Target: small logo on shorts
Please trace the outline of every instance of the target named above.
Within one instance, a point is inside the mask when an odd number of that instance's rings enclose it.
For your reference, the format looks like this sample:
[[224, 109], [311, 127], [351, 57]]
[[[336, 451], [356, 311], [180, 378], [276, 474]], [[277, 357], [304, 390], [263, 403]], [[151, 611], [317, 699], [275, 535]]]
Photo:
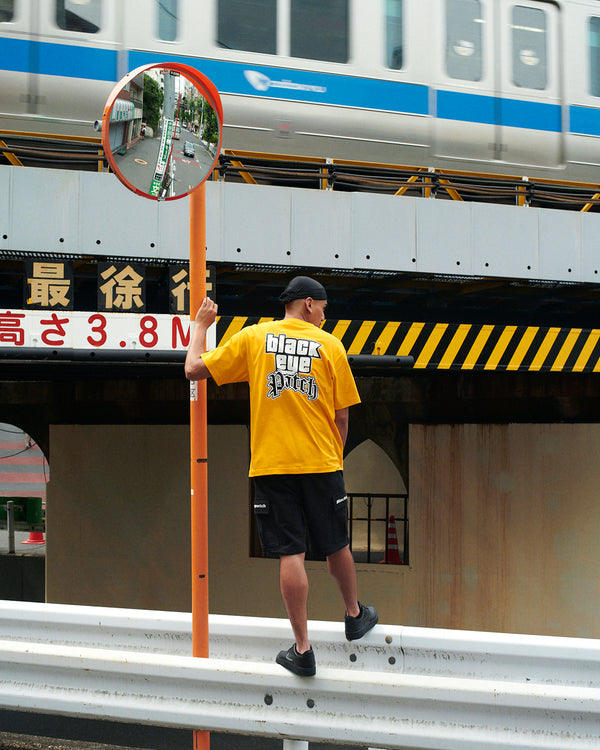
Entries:
[[342, 503], [347, 500], [347, 495], [343, 497], [336, 500], [336, 505], [338, 505]]

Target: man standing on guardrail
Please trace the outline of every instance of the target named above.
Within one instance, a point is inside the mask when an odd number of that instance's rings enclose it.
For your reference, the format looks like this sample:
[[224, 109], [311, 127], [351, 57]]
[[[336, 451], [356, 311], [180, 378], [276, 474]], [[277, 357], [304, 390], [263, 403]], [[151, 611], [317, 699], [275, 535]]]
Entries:
[[203, 301], [197, 315], [185, 366], [186, 377], [192, 381], [213, 377], [218, 385], [235, 382], [248, 382], [250, 387], [251, 423], [251, 457], [250, 472], [255, 488], [254, 510], [264, 554], [280, 558], [280, 588], [296, 641], [288, 651], [280, 651], [276, 662], [299, 676], [312, 676], [316, 673], [315, 658], [308, 636], [307, 619], [308, 580], [304, 564], [307, 531], [313, 554], [326, 557], [329, 570], [338, 584], [345, 606], [345, 633], [348, 640], [360, 639], [379, 621], [376, 608], [358, 603], [355, 566], [349, 547], [347, 524], [347, 499], [343, 476], [343, 449], [348, 431], [349, 407], [361, 401], [341, 341], [320, 328], [327, 303], [326, 291], [320, 283], [309, 277], [299, 276], [292, 279], [279, 299], [285, 306], [285, 319], [257, 324], [242, 329], [223, 345], [208, 353], [203, 352], [206, 332], [217, 316], [217, 305], [208, 298]]

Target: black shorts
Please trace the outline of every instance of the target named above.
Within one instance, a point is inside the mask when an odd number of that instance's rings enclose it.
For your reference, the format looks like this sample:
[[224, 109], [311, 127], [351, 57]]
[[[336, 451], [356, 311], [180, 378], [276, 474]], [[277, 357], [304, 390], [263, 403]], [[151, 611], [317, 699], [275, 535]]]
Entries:
[[291, 555], [306, 552], [306, 542], [308, 534], [311, 554], [317, 557], [325, 557], [336, 552], [349, 544], [348, 532], [347, 499], [342, 471], [327, 473], [272, 475], [254, 477], [255, 496], [254, 511], [264, 555], [272, 556]]

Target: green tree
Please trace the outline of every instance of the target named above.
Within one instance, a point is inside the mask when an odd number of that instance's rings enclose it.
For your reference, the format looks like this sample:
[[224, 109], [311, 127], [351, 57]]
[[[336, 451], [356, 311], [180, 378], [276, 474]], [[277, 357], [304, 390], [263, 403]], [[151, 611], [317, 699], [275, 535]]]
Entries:
[[209, 143], [217, 143], [219, 134], [218, 131], [218, 122], [216, 114], [207, 102], [205, 102], [204, 109], [204, 122], [205, 126], [204, 128], [203, 139]]
[[158, 84], [153, 78], [146, 74], [144, 75], [143, 119], [146, 123], [153, 131], [156, 135], [161, 114], [164, 96]]

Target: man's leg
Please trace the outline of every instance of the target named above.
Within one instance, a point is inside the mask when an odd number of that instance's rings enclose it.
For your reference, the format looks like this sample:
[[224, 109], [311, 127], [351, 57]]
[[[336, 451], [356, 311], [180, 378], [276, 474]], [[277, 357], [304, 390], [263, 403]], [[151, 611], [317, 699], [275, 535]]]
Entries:
[[361, 638], [378, 623], [378, 614], [374, 606], [368, 605], [359, 605], [357, 598], [357, 585], [355, 565], [348, 545], [327, 558], [329, 570], [335, 579], [342, 595], [346, 608], [346, 614], [344, 619], [345, 627], [345, 633], [347, 640], [355, 640]]
[[357, 581], [354, 561], [348, 545], [341, 549], [327, 557], [328, 567], [329, 571], [336, 581], [342, 596], [346, 609], [346, 614], [355, 617], [360, 613], [357, 596]]
[[310, 650], [307, 628], [307, 604], [309, 585], [304, 563], [305, 553], [293, 555], [281, 555], [280, 560], [280, 589], [296, 641], [296, 648], [299, 654]]

